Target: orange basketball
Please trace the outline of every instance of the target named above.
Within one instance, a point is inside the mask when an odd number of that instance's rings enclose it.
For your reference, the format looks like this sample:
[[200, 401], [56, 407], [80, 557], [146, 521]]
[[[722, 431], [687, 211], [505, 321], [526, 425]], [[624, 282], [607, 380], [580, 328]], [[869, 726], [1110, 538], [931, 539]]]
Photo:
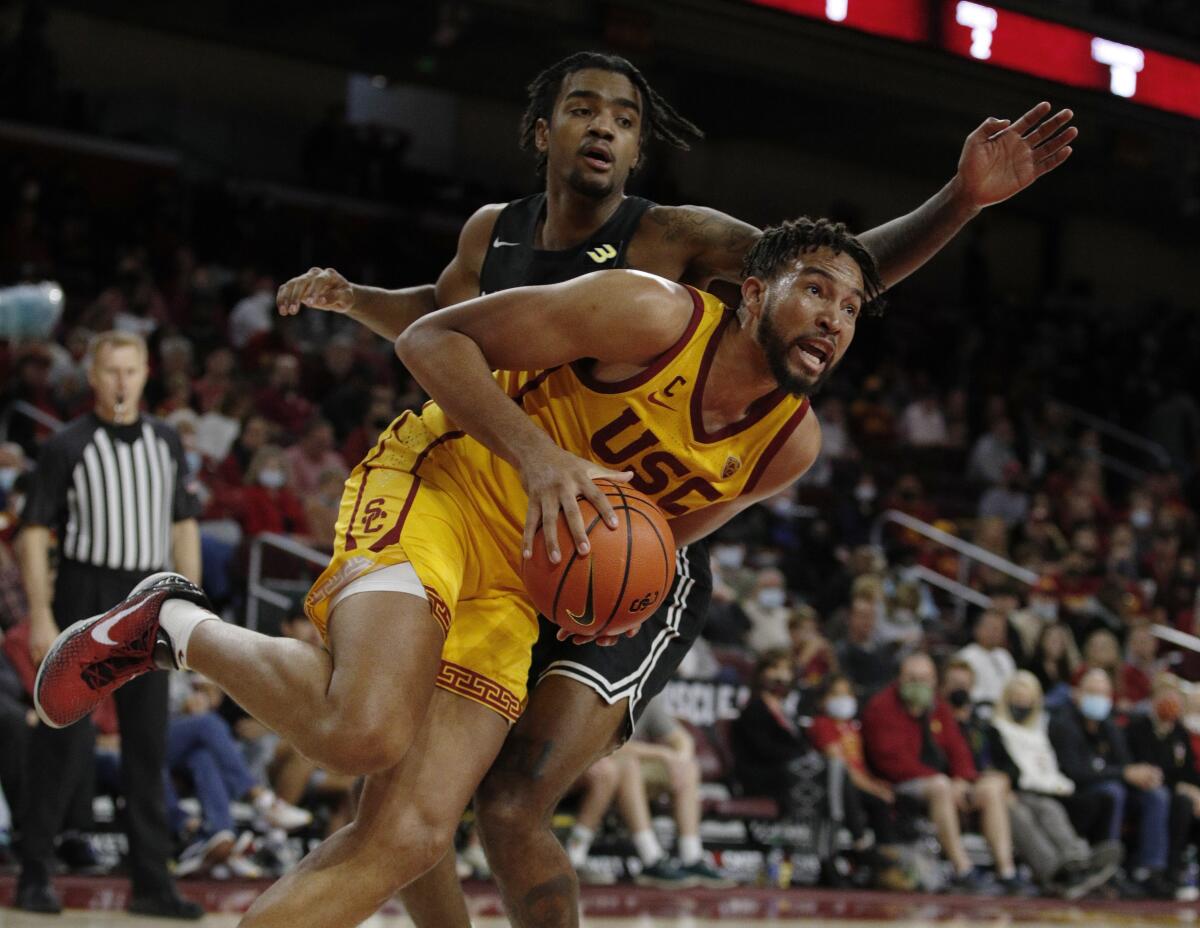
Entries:
[[578, 499], [591, 547], [590, 555], [581, 557], [574, 548], [565, 518], [559, 514], [558, 535], [563, 558], [557, 566], [549, 562], [541, 527], [535, 535], [532, 557], [523, 564], [523, 581], [535, 606], [543, 615], [571, 633], [590, 637], [621, 634], [638, 626], [661, 606], [673, 582], [675, 567], [675, 543], [666, 519], [651, 499], [628, 486], [604, 479], [597, 479], [619, 520], [616, 529], [609, 528], [589, 500]]

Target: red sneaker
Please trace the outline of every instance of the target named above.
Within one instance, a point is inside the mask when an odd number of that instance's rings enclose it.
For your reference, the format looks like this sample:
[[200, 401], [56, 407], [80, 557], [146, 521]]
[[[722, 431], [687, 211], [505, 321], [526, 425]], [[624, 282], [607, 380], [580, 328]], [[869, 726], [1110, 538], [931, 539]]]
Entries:
[[149, 576], [137, 584], [126, 599], [105, 613], [73, 624], [58, 636], [38, 670], [34, 688], [34, 705], [40, 719], [51, 728], [62, 728], [86, 716], [112, 692], [133, 678], [158, 668], [169, 669], [177, 667], [173, 644], [158, 622], [160, 608], [167, 599], [181, 598], [211, 609], [211, 605], [203, 591], [180, 574], [164, 572]]

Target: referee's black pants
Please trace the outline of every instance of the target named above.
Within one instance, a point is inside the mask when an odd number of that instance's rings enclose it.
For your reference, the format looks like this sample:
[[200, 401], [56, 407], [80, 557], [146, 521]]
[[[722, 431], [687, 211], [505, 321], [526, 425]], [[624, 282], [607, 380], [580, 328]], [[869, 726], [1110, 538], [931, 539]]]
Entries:
[[[125, 829], [130, 843], [129, 864], [134, 896], [163, 894], [173, 885], [167, 866], [172, 845], [163, 792], [168, 706], [168, 679], [165, 673], [149, 673], [135, 679], [114, 693], [121, 737], [121, 786], [125, 802]], [[55, 838], [63, 828], [73, 801], [92, 795], [95, 772], [94, 756], [95, 732], [89, 719], [60, 730], [40, 724], [32, 731], [29, 742], [26, 795], [21, 816], [22, 881], [44, 881], [51, 875]], [[73, 562], [62, 562], [56, 579], [53, 612], [60, 630], [81, 619], [104, 612], [123, 599], [145, 574], [98, 568]]]

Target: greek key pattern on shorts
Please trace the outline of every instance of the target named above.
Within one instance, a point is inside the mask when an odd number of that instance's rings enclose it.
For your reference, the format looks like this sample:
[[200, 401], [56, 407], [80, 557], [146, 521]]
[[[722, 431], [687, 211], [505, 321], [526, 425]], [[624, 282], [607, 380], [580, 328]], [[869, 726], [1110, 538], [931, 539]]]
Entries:
[[424, 588], [433, 617], [442, 628], [444, 637], [449, 635], [451, 622], [451, 613], [449, 608], [438, 592], [426, 584]]
[[441, 664], [436, 682], [439, 687], [458, 694], [487, 706], [513, 722], [517, 721], [521, 712], [521, 703], [512, 692], [489, 679], [468, 668], [443, 660]]

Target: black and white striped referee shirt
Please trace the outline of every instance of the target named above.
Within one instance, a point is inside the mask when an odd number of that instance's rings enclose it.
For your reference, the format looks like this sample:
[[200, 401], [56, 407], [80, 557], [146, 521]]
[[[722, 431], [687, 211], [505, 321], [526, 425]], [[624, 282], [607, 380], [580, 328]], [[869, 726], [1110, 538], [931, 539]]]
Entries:
[[147, 415], [128, 425], [111, 425], [90, 413], [75, 420], [42, 444], [22, 515], [24, 523], [45, 526], [58, 532], [63, 560], [121, 571], [146, 573], [171, 568], [171, 528], [174, 523], [197, 516], [200, 502], [186, 487], [187, 468], [180, 439], [170, 425]]

